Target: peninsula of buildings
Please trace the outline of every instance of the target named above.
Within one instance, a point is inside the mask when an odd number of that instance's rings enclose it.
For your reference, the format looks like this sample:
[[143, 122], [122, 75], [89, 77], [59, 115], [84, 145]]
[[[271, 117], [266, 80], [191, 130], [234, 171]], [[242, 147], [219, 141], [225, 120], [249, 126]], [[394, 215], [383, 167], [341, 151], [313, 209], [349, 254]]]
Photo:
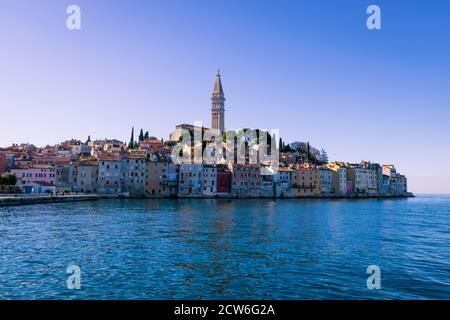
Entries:
[[[413, 195], [407, 191], [407, 180], [405, 176], [398, 173], [392, 164], [380, 164], [364, 161], [360, 163], [328, 162], [326, 153], [317, 151], [306, 143], [278, 143], [279, 165], [271, 174], [262, 174], [263, 163], [237, 163], [234, 158], [225, 163], [209, 164], [200, 162], [186, 163], [174, 163], [171, 156], [174, 147], [180, 139], [182, 130], [194, 130], [192, 125], [180, 124], [166, 141], [151, 136], [142, 130], [135, 136], [134, 128], [129, 143], [113, 139], [93, 140], [89, 138], [84, 141], [74, 139], [52, 146], [38, 148], [30, 144], [13, 145], [5, 148], [0, 148], [0, 197], [12, 196], [19, 197], [30, 195], [46, 195], [54, 197], [72, 195], [82, 196], [87, 195], [153, 198], [179, 197], [268, 198], [335, 198], [406, 197]], [[211, 100], [211, 128], [225, 133], [225, 97], [219, 72], [216, 77]]]

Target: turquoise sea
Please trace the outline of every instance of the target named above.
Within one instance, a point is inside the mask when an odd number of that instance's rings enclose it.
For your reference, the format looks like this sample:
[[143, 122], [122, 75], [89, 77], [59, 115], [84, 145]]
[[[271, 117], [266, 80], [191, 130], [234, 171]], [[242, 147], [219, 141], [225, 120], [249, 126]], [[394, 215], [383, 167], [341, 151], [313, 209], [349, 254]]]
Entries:
[[[450, 195], [420, 195], [415, 198], [388, 200], [223, 200], [204, 199], [190, 200], [103, 200], [92, 202], [64, 203], [0, 208], [0, 299], [450, 299]], [[81, 289], [67, 289], [66, 280], [71, 275], [65, 272], [69, 265], [79, 266], [81, 273]], [[381, 271], [381, 289], [367, 289], [368, 265], [378, 265]]]

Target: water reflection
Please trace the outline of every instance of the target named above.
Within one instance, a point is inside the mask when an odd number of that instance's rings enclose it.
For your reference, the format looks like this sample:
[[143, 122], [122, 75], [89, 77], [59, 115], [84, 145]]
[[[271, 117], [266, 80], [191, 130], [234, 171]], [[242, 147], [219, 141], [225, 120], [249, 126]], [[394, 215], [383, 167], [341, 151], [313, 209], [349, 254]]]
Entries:
[[[121, 299], [144, 298], [152, 299], [241, 298], [255, 299], [274, 298], [279, 299], [314, 298], [449, 298], [450, 234], [450, 197], [421, 197], [407, 200], [359, 201], [273, 200], [185, 199], [133, 200], [107, 201], [0, 208], [0, 298], [82, 298]], [[83, 290], [76, 292], [65, 289], [65, 268], [72, 263], [81, 266], [83, 277]], [[365, 269], [369, 264], [378, 264], [382, 270], [382, 291], [367, 291]]]

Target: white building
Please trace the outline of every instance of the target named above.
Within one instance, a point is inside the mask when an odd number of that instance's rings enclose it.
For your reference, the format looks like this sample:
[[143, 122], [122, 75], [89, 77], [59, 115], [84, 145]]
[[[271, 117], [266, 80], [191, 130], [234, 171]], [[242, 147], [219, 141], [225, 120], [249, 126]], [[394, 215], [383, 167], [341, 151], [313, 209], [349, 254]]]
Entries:
[[316, 183], [316, 187], [320, 187], [317, 191], [321, 194], [328, 194], [332, 192], [332, 171], [327, 169], [317, 169], [318, 183]]

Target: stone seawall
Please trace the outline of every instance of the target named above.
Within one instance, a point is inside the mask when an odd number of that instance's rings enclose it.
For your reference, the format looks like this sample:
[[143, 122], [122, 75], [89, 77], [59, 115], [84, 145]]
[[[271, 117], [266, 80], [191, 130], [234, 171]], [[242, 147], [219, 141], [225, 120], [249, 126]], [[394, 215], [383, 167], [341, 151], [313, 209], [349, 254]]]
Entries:
[[[141, 197], [136, 197], [120, 195], [101, 195], [93, 194], [91, 195], [76, 195], [54, 196], [25, 196], [21, 195], [13, 196], [0, 196], [0, 206], [13, 206], [24, 205], [43, 204], [67, 202], [88, 201], [94, 201], [102, 199], [176, 199], [176, 197], [147, 197], [149, 198]], [[222, 194], [214, 196], [180, 196], [179, 199], [276, 199], [280, 200], [287, 199], [337, 199], [384, 199], [405, 198], [414, 197], [413, 193], [405, 193], [407, 194], [387, 195], [359, 195], [357, 194], [341, 196], [343, 195], [316, 195], [293, 197], [262, 197], [240, 196], [235, 196], [227, 194]]]
[[272, 197], [268, 196], [264, 197], [241, 196], [231, 196], [228, 198], [245, 199], [257, 198], [266, 199], [301, 199], [337, 199], [335, 200], [342, 199], [385, 199], [406, 198], [415, 197], [413, 193], [408, 192], [404, 194], [385, 194], [381, 195], [377, 194], [355, 194], [341, 195], [329, 194], [317, 195], [295, 196], [288, 196], [290, 195], [277, 197], [272, 196]]
[[15, 196], [0, 197], [0, 207], [3, 206], [29, 205], [36, 204], [42, 204], [55, 203], [66, 202], [89, 201], [95, 201], [103, 197], [96, 195], [76, 195], [54, 196], [26, 196], [19, 195]]

